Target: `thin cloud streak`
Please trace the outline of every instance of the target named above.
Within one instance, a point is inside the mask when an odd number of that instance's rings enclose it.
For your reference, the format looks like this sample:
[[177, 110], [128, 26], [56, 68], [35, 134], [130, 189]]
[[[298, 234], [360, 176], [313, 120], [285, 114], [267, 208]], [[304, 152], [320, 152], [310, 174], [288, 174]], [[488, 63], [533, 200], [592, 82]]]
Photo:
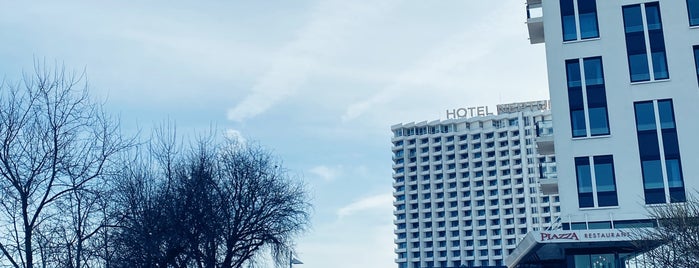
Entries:
[[341, 208], [337, 212], [337, 214], [340, 219], [362, 212], [372, 210], [386, 210], [391, 211], [392, 209], [393, 196], [389, 193], [366, 197], [356, 201]]
[[323, 59], [336, 53], [339, 47], [343, 45], [343, 39], [351, 35], [352, 31], [372, 18], [380, 17], [381, 13], [386, 12], [394, 1], [388, 1], [382, 5], [377, 6], [351, 1], [338, 1], [322, 1], [307, 26], [301, 30], [298, 38], [288, 44], [282, 49], [270, 70], [259, 78], [257, 82], [251, 89], [251, 93], [234, 107], [228, 110], [227, 115], [228, 120], [241, 122], [263, 113], [281, 101], [297, 92], [307, 79], [314, 75], [317, 70], [321, 69]]

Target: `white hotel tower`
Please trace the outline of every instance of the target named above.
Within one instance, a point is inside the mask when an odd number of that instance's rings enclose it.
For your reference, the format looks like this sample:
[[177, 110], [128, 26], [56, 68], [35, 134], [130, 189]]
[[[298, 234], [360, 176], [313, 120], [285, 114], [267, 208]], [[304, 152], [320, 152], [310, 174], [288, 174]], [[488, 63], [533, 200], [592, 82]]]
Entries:
[[528, 25], [531, 43], [545, 43], [553, 122], [555, 151], [561, 207], [561, 229], [553, 232], [531, 233], [518, 247], [516, 252], [507, 258], [506, 264], [511, 267], [589, 267], [596, 263], [608, 267], [624, 267], [626, 260], [635, 254], [626, 228], [653, 226], [655, 222], [647, 218], [648, 208], [656, 205], [684, 201], [699, 188], [699, 143], [695, 135], [699, 132], [699, 89], [698, 85], [699, 47], [699, 0], [663, 0], [657, 1], [621, 0], [527, 0]]
[[[510, 105], [510, 113], [395, 125], [390, 128], [394, 134], [392, 139], [395, 219], [396, 264], [400, 268], [437, 267], [502, 267], [506, 256], [514, 250], [518, 242], [530, 231], [547, 229], [559, 215], [558, 195], [545, 196], [540, 192], [538, 180], [555, 172], [553, 155], [538, 155], [536, 143], [537, 133], [550, 139], [550, 111], [546, 110], [548, 102], [542, 101]], [[467, 114], [466, 108], [450, 112], [452, 116]]]

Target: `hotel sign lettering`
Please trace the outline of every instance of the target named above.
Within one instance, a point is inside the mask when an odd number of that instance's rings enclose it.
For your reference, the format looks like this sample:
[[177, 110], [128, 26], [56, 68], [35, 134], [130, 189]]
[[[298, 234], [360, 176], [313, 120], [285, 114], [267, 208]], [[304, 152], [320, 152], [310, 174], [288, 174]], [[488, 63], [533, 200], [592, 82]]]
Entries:
[[481, 116], [493, 115], [493, 113], [489, 111], [489, 106], [479, 106], [477, 107], [471, 107], [452, 109], [451, 110], [447, 109], [446, 114], [447, 119], [468, 118], [472, 117]]
[[541, 241], [556, 240], [580, 240], [576, 233], [575, 232], [567, 233], [562, 233], [558, 234], [554, 233], [546, 233], [542, 232], [541, 235]]
[[566, 231], [552, 231], [548, 232], [542, 231], [537, 238], [542, 242], [563, 242], [578, 241], [583, 242], [606, 241], [627, 241], [633, 239], [632, 234], [628, 232], [626, 232], [616, 229], [610, 230], [588, 230]]
[[541, 100], [539, 101], [523, 102], [517, 103], [503, 104], [497, 105], [498, 114], [509, 113], [519, 112], [524, 111], [540, 111], [549, 110], [551, 106], [550, 105], [550, 101], [546, 100]]

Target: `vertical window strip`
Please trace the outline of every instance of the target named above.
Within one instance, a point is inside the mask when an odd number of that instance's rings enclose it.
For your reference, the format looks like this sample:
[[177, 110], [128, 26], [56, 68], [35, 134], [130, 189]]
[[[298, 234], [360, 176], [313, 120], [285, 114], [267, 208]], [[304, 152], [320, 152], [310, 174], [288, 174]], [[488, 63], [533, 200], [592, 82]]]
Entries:
[[625, 6], [621, 9], [623, 14], [630, 78], [631, 82], [640, 82], [644, 81], [668, 79], [669, 77], [666, 52], [660, 12], [660, 7], [658, 2], [650, 2], [652, 3], [638, 4]]
[[601, 156], [593, 156], [597, 199], [597, 203], [599, 207], [616, 206], [618, 205], [618, 201], [614, 170], [613, 157], [610, 155], [605, 155]]
[[591, 57], [593, 58], [575, 59], [567, 60], [566, 65], [568, 94], [572, 137], [581, 137], [605, 135], [610, 135], [605, 87], [603, 66], [601, 57]]
[[681, 159], [674, 115], [673, 105], [671, 100], [659, 100], [657, 104], [658, 110], [664, 155], [667, 180], [669, 191], [669, 197], [671, 202], [682, 202], [686, 201], [681, 164]]
[[634, 102], [640, 156], [646, 204], [654, 204], [670, 202], [682, 202], [686, 201], [678, 142], [673, 108], [671, 100], [659, 100], [656, 105], [655, 101]]
[[696, 70], [695, 71], [697, 76], [697, 80], [699, 84], [699, 45], [695, 45], [693, 48], [694, 51], [695, 67]]
[[579, 208], [618, 206], [618, 198], [614, 172], [613, 157], [610, 155], [603, 155], [599, 156], [587, 156], [575, 158], [576, 175], [578, 191]]
[[564, 41], [568, 41], [581, 40], [599, 37], [599, 29], [596, 8], [596, 0], [559, 0], [560, 6], [563, 40]]
[[595, 38], [599, 37], [599, 32], [597, 20], [596, 4], [596, 0], [577, 0], [577, 4], [579, 16], [579, 23], [581, 39], [586, 39]]
[[582, 208], [594, 207], [593, 187], [591, 170], [589, 157], [577, 157], [574, 159], [575, 163], [577, 182], [579, 207]]
[[651, 3], [645, 3], [646, 19], [648, 27], [648, 38], [650, 46], [651, 62], [652, 62], [654, 79], [656, 80], [667, 79], [669, 78], [663, 32], [662, 21], [658, 2]]
[[692, 26], [699, 26], [699, 0], [687, 0], [687, 5], [689, 20], [689, 25]]
[[568, 85], [568, 93], [571, 123], [572, 137], [583, 137], [587, 136], [587, 129], [585, 116], [581, 74], [579, 59], [566, 60], [566, 66]]
[[586, 96], [586, 101], [587, 101], [590, 132], [591, 136], [606, 135], [610, 133], [609, 128], [605, 86], [603, 71], [602, 60], [600, 57], [583, 59], [585, 80]]
[[563, 36], [563, 41], [568, 41], [577, 40], [578, 36], [576, 22], [575, 9], [575, 5], [574, 0], [560, 0], [560, 7], [562, 24]]
[[650, 76], [648, 63], [643, 21], [641, 8], [640, 4], [623, 7], [624, 26], [625, 32], [627, 50], [631, 81], [633, 82], [646, 81], [650, 80]]

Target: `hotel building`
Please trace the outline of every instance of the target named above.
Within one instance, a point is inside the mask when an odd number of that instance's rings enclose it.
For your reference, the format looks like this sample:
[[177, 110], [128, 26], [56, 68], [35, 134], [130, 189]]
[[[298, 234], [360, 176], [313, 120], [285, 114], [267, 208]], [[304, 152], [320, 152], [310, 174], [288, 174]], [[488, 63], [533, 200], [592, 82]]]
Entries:
[[532, 232], [505, 261], [509, 267], [624, 267], [627, 260], [636, 255], [628, 228], [651, 227], [656, 223], [647, 216], [649, 207], [683, 201], [699, 187], [699, 143], [694, 137], [699, 131], [696, 115], [699, 101], [699, 0], [672, 0], [650, 1], [628, 0], [526, 0], [530, 43], [545, 43], [553, 123], [555, 155], [558, 175], [556, 183], [561, 197], [561, 230]]
[[555, 177], [555, 160], [552, 154], [542, 155], [537, 152], [537, 135], [548, 139], [548, 150], [552, 149], [550, 113], [547, 101], [498, 105], [499, 115], [491, 115], [485, 107], [455, 109], [447, 112], [447, 120], [392, 125], [393, 183], [394, 188], [396, 263], [399, 268], [436, 267], [503, 267], [503, 259], [514, 250], [518, 242], [530, 231], [548, 229], [559, 215], [558, 195], [544, 195], [539, 187], [539, 180]]

